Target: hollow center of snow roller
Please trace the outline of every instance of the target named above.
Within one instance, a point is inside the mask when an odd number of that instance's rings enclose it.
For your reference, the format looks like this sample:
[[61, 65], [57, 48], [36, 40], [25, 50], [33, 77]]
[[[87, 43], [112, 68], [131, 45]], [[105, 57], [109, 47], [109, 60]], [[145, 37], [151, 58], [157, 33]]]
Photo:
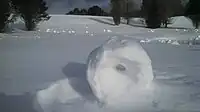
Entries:
[[126, 71], [126, 70], [125, 66], [121, 64], [117, 64], [116, 66], [116, 70], [120, 72]]

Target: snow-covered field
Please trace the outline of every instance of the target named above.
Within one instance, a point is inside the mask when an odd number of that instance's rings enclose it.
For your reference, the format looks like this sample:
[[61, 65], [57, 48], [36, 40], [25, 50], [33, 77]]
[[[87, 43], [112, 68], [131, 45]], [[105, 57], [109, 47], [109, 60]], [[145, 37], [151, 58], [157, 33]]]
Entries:
[[[200, 31], [194, 30], [190, 21], [183, 17], [175, 18], [175, 22], [166, 29], [162, 28], [154, 30], [143, 28], [139, 19], [133, 19], [130, 25], [121, 24], [120, 26], [114, 26], [111, 18], [106, 17], [73, 16], [53, 15], [51, 19], [47, 22], [41, 23], [37, 31], [29, 32], [24, 31], [20, 22], [16, 23], [12, 32], [5, 34], [0, 34], [0, 111], [5, 112], [86, 112], [131, 112], [135, 110], [144, 112], [155, 111], [165, 112], [166, 111], [187, 112], [200, 111], [200, 78], [199, 74], [200, 66], [200, 48], [199, 43], [200, 35]], [[122, 106], [119, 105], [110, 107], [104, 102], [101, 101], [92, 90], [87, 78], [87, 60], [90, 53], [111, 37], [131, 38], [140, 43], [150, 57], [155, 78], [150, 91], [142, 92], [132, 103], [132, 105], [126, 104]], [[111, 76], [104, 82], [112, 82], [116, 79], [110, 71], [107, 75]], [[116, 90], [121, 83], [114, 88], [108, 85], [108, 91], [123, 92]], [[140, 55], [136, 52], [139, 60]], [[125, 96], [127, 97], [132, 100], [132, 97]], [[122, 101], [126, 97], [121, 97]], [[129, 92], [128, 90], [123, 93]]]

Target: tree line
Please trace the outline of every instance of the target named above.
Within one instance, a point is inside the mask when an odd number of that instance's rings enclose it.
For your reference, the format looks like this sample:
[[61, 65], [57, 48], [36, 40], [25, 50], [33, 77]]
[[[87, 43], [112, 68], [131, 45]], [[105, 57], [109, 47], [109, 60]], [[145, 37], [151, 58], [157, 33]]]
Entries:
[[186, 6], [183, 5], [182, 0], [142, 0], [142, 4], [140, 8], [139, 9], [135, 9], [133, 8], [137, 5], [134, 2], [134, 0], [110, 0], [111, 6], [111, 14], [113, 18], [115, 24], [118, 25], [120, 24], [120, 20], [122, 16], [123, 17], [127, 19], [127, 23], [128, 23], [130, 18], [133, 17], [139, 17], [144, 18], [146, 24], [148, 28], [160, 28], [163, 24], [166, 28], [169, 23], [170, 23], [171, 19], [171, 17], [180, 16], [184, 16], [190, 19], [192, 22], [195, 28], [199, 28], [200, 18], [200, 0], [189, 0], [189, 1], [186, 5]]
[[[136, 4], [134, 0], [110, 0], [110, 4], [111, 10], [109, 13], [106, 12], [98, 6], [93, 6], [88, 9], [80, 9], [76, 8], [68, 13], [67, 14], [83, 15], [104, 16], [112, 16], [115, 24], [118, 25], [120, 24], [121, 17], [127, 19], [127, 25], [129, 22], [130, 18], [135, 17], [139, 17], [144, 18], [147, 27], [150, 28], [160, 28], [163, 24], [166, 28], [170, 22], [172, 17], [179, 16], [184, 16], [190, 19], [193, 24], [195, 28], [199, 28], [200, 22], [200, 0], [189, 0], [186, 5], [183, 5], [182, 0], [142, 0], [141, 8], [137, 8], [139, 4]], [[48, 8], [46, 2], [43, 0], [1, 0], [0, 3], [0, 32], [4, 32], [6, 30], [6, 26], [11, 23], [17, 20], [18, 16], [19, 17], [23, 19], [25, 26], [28, 31], [34, 30], [39, 22], [41, 21], [45, 21], [50, 19], [50, 17], [47, 12]]]
[[0, 3], [0, 32], [5, 32], [6, 28], [6, 25], [15, 21], [16, 21], [17, 17], [21, 17], [24, 22], [25, 26], [28, 31], [34, 30], [39, 22], [42, 21], [44, 21], [50, 19], [50, 17], [46, 12], [48, 8], [46, 2], [43, 0], [1, 0]]
[[103, 9], [96, 5], [91, 7], [87, 9], [82, 8], [84, 9], [75, 8], [71, 11], [70, 11], [67, 13], [65, 14], [70, 15], [85, 15], [100, 16], [109, 16], [109, 13], [105, 12]]

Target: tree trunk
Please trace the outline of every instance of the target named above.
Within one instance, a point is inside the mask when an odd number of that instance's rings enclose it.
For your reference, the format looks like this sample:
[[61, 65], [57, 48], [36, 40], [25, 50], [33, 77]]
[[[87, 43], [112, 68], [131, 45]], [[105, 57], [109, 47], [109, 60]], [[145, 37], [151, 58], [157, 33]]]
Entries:
[[35, 29], [36, 25], [34, 21], [30, 18], [26, 20], [25, 19], [25, 24], [28, 31], [31, 31]]
[[164, 22], [165, 28], [169, 27], [168, 26], [168, 21], [166, 19]]
[[127, 26], [130, 22], [130, 19], [128, 17], [127, 20]]
[[198, 29], [199, 27], [199, 22], [195, 22], [195, 28]]
[[120, 16], [114, 16], [113, 18], [115, 25], [119, 25], [120, 23]]

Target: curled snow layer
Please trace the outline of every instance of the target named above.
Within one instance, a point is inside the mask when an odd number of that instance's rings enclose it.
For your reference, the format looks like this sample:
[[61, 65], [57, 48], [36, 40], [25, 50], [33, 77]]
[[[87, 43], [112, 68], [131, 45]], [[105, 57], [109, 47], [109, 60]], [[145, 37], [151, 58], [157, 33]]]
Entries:
[[104, 103], [109, 105], [110, 104], [112, 105], [117, 103], [132, 102], [136, 99], [136, 94], [141, 94], [141, 90], [143, 94], [145, 90], [149, 89], [152, 81], [154, 77], [153, 74], [152, 70], [151, 61], [149, 57], [145, 51], [141, 46], [141, 45], [135, 42], [134, 40], [129, 38], [125, 38], [113, 37], [107, 41], [102, 45], [91, 52], [89, 56], [87, 61], [88, 65], [87, 72], [87, 79], [94, 93], [99, 100]]
[[54, 83], [47, 88], [43, 90], [38, 91], [36, 95], [36, 100], [40, 106], [43, 111], [46, 112], [51, 112], [54, 107], [55, 103], [61, 104], [62, 102], [62, 104], [66, 103], [70, 103], [70, 101], [79, 97], [81, 96], [75, 91], [74, 90], [69, 83], [68, 79], [63, 79], [65, 80], [61, 80]]

